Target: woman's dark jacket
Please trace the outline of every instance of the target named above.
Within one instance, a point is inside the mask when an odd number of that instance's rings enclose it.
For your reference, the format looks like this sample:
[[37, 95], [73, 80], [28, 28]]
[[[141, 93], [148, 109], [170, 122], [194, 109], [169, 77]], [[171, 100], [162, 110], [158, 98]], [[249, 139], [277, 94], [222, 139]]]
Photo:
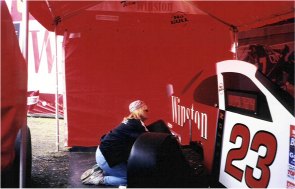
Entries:
[[101, 137], [101, 143], [99, 147], [109, 166], [112, 167], [118, 164], [123, 162], [127, 162], [131, 149], [134, 143], [138, 136], [145, 132], [145, 128], [142, 124], [140, 120], [134, 119], [128, 119], [128, 120], [118, 126], [105, 135]]

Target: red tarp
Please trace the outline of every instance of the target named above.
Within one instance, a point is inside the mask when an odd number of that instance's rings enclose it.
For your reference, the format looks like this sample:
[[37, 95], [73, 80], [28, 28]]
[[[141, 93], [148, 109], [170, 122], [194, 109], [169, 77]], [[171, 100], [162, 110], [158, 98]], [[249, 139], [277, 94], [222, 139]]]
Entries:
[[5, 2], [1, 2], [1, 170], [5, 169], [11, 164], [14, 159], [15, 153], [14, 149], [14, 145], [17, 133], [20, 128], [26, 124], [26, 103], [27, 81], [27, 70], [26, 63], [20, 51], [19, 44], [15, 34], [14, 26], [13, 26], [11, 17]]

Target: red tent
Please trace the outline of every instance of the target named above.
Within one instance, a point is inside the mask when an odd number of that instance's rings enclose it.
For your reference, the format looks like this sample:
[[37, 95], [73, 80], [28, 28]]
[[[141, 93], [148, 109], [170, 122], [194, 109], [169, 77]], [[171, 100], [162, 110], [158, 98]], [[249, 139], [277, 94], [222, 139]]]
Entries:
[[[128, 113], [128, 105], [132, 100], [141, 99], [147, 102], [151, 111], [150, 122], [160, 119], [165, 120], [181, 138], [183, 144], [189, 143], [189, 129], [186, 122], [180, 126], [172, 123], [171, 98], [167, 96], [166, 89], [167, 84], [173, 84], [175, 96], [179, 97], [177, 104], [183, 107], [193, 108], [199, 112], [208, 115], [206, 131], [201, 131], [200, 126], [192, 128], [193, 140], [197, 140], [203, 143], [207, 159], [212, 158], [215, 137], [217, 109], [211, 106], [198, 103], [194, 98], [195, 89], [202, 81], [215, 73], [215, 63], [222, 60], [232, 59], [235, 55], [229, 50], [236, 39], [235, 33], [270, 24], [294, 17], [294, 3], [290, 1], [272, 1], [268, 2], [258, 1], [231, 1], [225, 2], [217, 1], [78, 1], [29, 1], [29, 12], [46, 28], [64, 36], [65, 57], [66, 93], [65, 105], [68, 130], [68, 146], [94, 146], [99, 144], [99, 138], [120, 122]], [[201, 132], [206, 132], [205, 139], [199, 136]], [[202, 94], [207, 97], [213, 94]]]

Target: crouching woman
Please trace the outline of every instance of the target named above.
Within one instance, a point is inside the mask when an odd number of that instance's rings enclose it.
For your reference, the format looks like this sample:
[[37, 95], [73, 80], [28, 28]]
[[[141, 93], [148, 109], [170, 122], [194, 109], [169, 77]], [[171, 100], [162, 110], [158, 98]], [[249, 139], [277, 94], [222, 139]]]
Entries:
[[102, 174], [97, 180], [98, 184], [102, 184], [114, 186], [127, 185], [127, 161], [132, 147], [135, 141], [142, 133], [147, 132], [144, 122], [148, 117], [148, 108], [146, 104], [140, 100], [132, 102], [129, 106], [130, 115], [125, 118], [122, 123], [101, 138], [101, 142], [97, 149], [96, 154], [96, 160], [97, 164], [102, 170]]

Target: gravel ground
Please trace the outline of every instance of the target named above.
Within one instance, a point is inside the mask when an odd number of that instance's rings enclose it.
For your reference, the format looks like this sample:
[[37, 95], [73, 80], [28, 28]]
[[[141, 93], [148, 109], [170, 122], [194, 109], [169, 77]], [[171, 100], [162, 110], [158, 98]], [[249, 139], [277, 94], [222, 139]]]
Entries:
[[69, 165], [69, 154], [68, 150], [64, 145], [64, 135], [65, 131], [64, 126], [64, 121], [60, 119], [59, 122], [60, 127], [59, 131], [60, 137], [59, 141], [60, 146], [59, 151], [57, 151], [56, 142], [56, 120], [53, 118], [36, 118], [28, 117], [27, 122], [31, 132], [32, 146], [32, 175], [31, 188], [64, 188], [68, 187]]

